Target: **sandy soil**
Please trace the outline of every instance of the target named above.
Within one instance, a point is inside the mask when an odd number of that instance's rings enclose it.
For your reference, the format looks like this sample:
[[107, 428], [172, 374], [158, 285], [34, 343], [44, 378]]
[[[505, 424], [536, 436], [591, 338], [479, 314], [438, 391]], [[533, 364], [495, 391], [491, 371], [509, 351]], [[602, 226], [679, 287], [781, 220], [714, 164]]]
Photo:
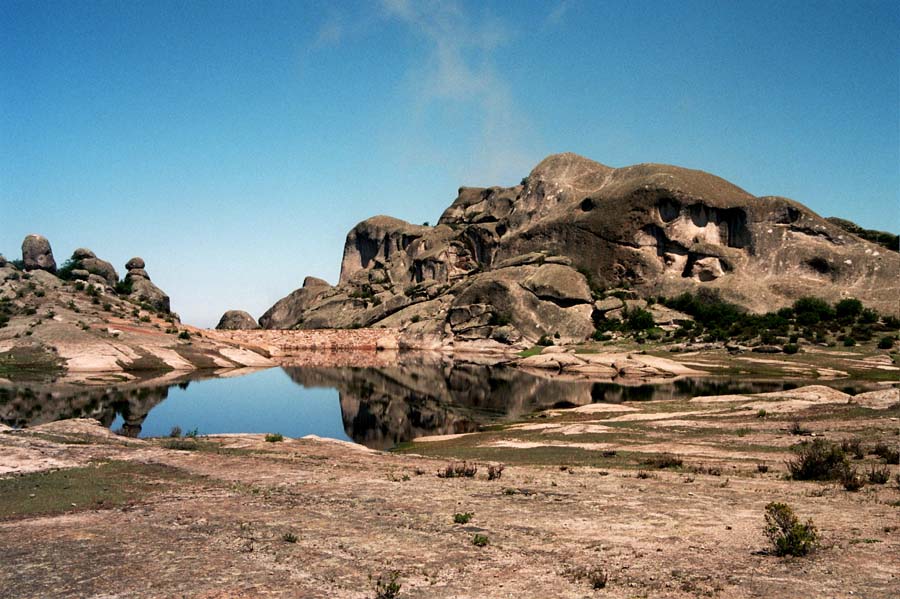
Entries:
[[[723, 417], [707, 414], [710, 405], [694, 402], [694, 415], [665, 402], [635, 402], [632, 414], [669, 412], [672, 418], [633, 421], [616, 425], [647, 427], [635, 442], [611, 436], [602, 422], [616, 413], [555, 410], [546, 420], [550, 427], [522, 427], [416, 443], [403, 454], [368, 451], [347, 443], [311, 438], [267, 444], [259, 435], [228, 435], [200, 441], [203, 450], [188, 451], [166, 448], [166, 440], [121, 440], [90, 420], [58, 422], [22, 431], [0, 431], [0, 462], [23, 473], [116, 459], [136, 465], [168, 466], [181, 474], [177, 484], [153, 483], [139, 500], [104, 508], [73, 506], [50, 515], [9, 518], [0, 522], [0, 585], [6, 597], [292, 597], [364, 599], [376, 596], [374, 579], [389, 571], [399, 572], [400, 598], [765, 597], [895, 597], [900, 580], [900, 490], [890, 485], [870, 485], [852, 494], [833, 484], [786, 481], [780, 461], [786, 453], [785, 421], [754, 424], [754, 431], [738, 440], [760, 449], [750, 452], [714, 441]], [[654, 470], [641, 479], [636, 468], [612, 459], [608, 466], [536, 465], [527, 459], [508, 463], [500, 480], [488, 481], [484, 459], [475, 478], [438, 478], [450, 458], [415, 455], [459, 445], [470, 452], [503, 438], [511, 451], [527, 442], [614, 447], [636, 453], [673, 451], [686, 458], [681, 470]], [[813, 518], [822, 536], [823, 546], [809, 557], [784, 559], [769, 554], [762, 531], [764, 506], [772, 500], [793, 504], [801, 518]], [[897, 426], [895, 408], [850, 419], [845, 411], [813, 422], [818, 435], [862, 434], [889, 440]], [[609, 575], [606, 589], [594, 590], [580, 572], [599, 567]], [[577, 425], [583, 427], [576, 441], [541, 439]], [[696, 427], [679, 427], [686, 420], [712, 427], [710, 436], [698, 438]], [[697, 466], [711, 457], [723, 472], [710, 475]], [[765, 459], [773, 468], [763, 474], [747, 459]], [[469, 524], [453, 524], [454, 513], [472, 512]], [[484, 548], [472, 544], [476, 533], [489, 538]], [[777, 396], [756, 400], [781, 402]], [[726, 427], [742, 425], [732, 418]]]

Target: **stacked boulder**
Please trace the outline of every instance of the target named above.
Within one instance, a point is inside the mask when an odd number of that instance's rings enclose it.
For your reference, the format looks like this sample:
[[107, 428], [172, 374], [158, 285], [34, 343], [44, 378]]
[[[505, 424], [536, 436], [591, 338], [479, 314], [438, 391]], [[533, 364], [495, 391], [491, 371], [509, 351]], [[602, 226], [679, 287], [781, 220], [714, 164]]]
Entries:
[[35, 234], [31, 234], [26, 236], [22, 244], [22, 254], [25, 271], [42, 270], [52, 273], [56, 272], [57, 267], [49, 241], [45, 237]]
[[73, 267], [71, 274], [73, 279], [86, 281], [92, 284], [105, 288], [114, 288], [119, 279], [118, 274], [112, 264], [104, 260], [98, 258], [90, 249], [84, 248], [78, 248], [73, 253], [71, 260]]
[[170, 299], [162, 290], [152, 283], [148, 274], [145, 269], [145, 263], [143, 259], [139, 257], [134, 257], [126, 263], [127, 273], [125, 277], [126, 284], [130, 286], [131, 290], [129, 297], [142, 303], [145, 303], [162, 312], [170, 312]]
[[107, 286], [114, 287], [119, 280], [119, 276], [116, 270], [110, 262], [98, 258], [91, 250], [84, 248], [78, 248], [73, 254], [73, 259], [78, 261], [82, 269], [93, 275], [101, 277]]

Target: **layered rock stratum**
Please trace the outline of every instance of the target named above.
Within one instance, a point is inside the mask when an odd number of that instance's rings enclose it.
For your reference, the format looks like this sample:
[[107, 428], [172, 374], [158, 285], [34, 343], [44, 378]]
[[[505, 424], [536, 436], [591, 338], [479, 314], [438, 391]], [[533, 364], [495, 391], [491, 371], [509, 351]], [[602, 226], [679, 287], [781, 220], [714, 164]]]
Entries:
[[795, 200], [772, 196], [756, 197], [725, 180], [705, 172], [661, 164], [644, 164], [616, 169], [571, 153], [552, 155], [537, 165], [521, 184], [511, 187], [463, 188], [435, 226], [415, 225], [389, 216], [375, 216], [356, 225], [347, 236], [338, 285], [310, 279], [260, 317], [260, 325], [267, 329], [387, 327], [459, 341], [493, 340], [510, 344], [552, 335], [563, 342], [583, 340], [594, 331], [593, 320], [603, 307], [594, 303], [603, 289], [626, 288], [637, 297], [670, 296], [707, 288], [754, 313], [783, 307], [804, 296], [815, 296], [832, 301], [851, 296], [886, 314], [899, 313], [900, 257], [892, 235], [868, 232], [840, 219], [826, 220]]

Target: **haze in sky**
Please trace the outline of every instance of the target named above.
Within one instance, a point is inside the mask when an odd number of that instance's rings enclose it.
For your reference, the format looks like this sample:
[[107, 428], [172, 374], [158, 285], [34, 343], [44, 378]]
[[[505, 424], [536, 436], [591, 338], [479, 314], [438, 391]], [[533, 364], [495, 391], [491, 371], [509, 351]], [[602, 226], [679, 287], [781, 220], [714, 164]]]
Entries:
[[123, 271], [128, 257], [141, 255], [154, 282], [171, 295], [173, 308], [188, 323], [211, 327], [226, 308], [246, 309], [256, 317], [310, 274], [336, 283], [345, 235], [361, 219], [385, 213], [416, 223], [435, 222], [461, 186], [514, 185], [548, 154], [570, 150], [614, 167], [643, 162], [669, 163], [714, 172], [756, 195], [782, 195], [801, 201], [823, 216], [841, 216], [871, 229], [900, 230], [900, 5], [896, 2], [682, 2], [646, 1], [472, 2], [391, 0], [382, 2], [46, 2], [6, 0], [0, 8], [0, 253], [17, 258], [22, 237], [34, 231], [50, 238], [58, 263], [85, 245]]

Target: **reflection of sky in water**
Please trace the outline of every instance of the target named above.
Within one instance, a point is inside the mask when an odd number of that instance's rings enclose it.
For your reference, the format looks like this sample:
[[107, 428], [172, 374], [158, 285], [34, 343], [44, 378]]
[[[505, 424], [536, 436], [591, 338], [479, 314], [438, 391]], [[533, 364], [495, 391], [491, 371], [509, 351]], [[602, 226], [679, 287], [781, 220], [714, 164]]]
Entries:
[[[141, 437], [167, 436], [174, 426], [180, 426], [184, 433], [197, 428], [200, 434], [235, 433], [281, 433], [290, 437], [299, 437], [310, 434], [349, 441], [343, 427], [338, 391], [334, 389], [307, 388], [294, 383], [281, 368], [272, 368], [244, 376], [191, 382], [186, 390], [176, 386], [169, 389], [167, 399], [153, 408], [142, 425]], [[123, 418], [118, 414], [111, 427], [115, 431], [123, 424]]]

